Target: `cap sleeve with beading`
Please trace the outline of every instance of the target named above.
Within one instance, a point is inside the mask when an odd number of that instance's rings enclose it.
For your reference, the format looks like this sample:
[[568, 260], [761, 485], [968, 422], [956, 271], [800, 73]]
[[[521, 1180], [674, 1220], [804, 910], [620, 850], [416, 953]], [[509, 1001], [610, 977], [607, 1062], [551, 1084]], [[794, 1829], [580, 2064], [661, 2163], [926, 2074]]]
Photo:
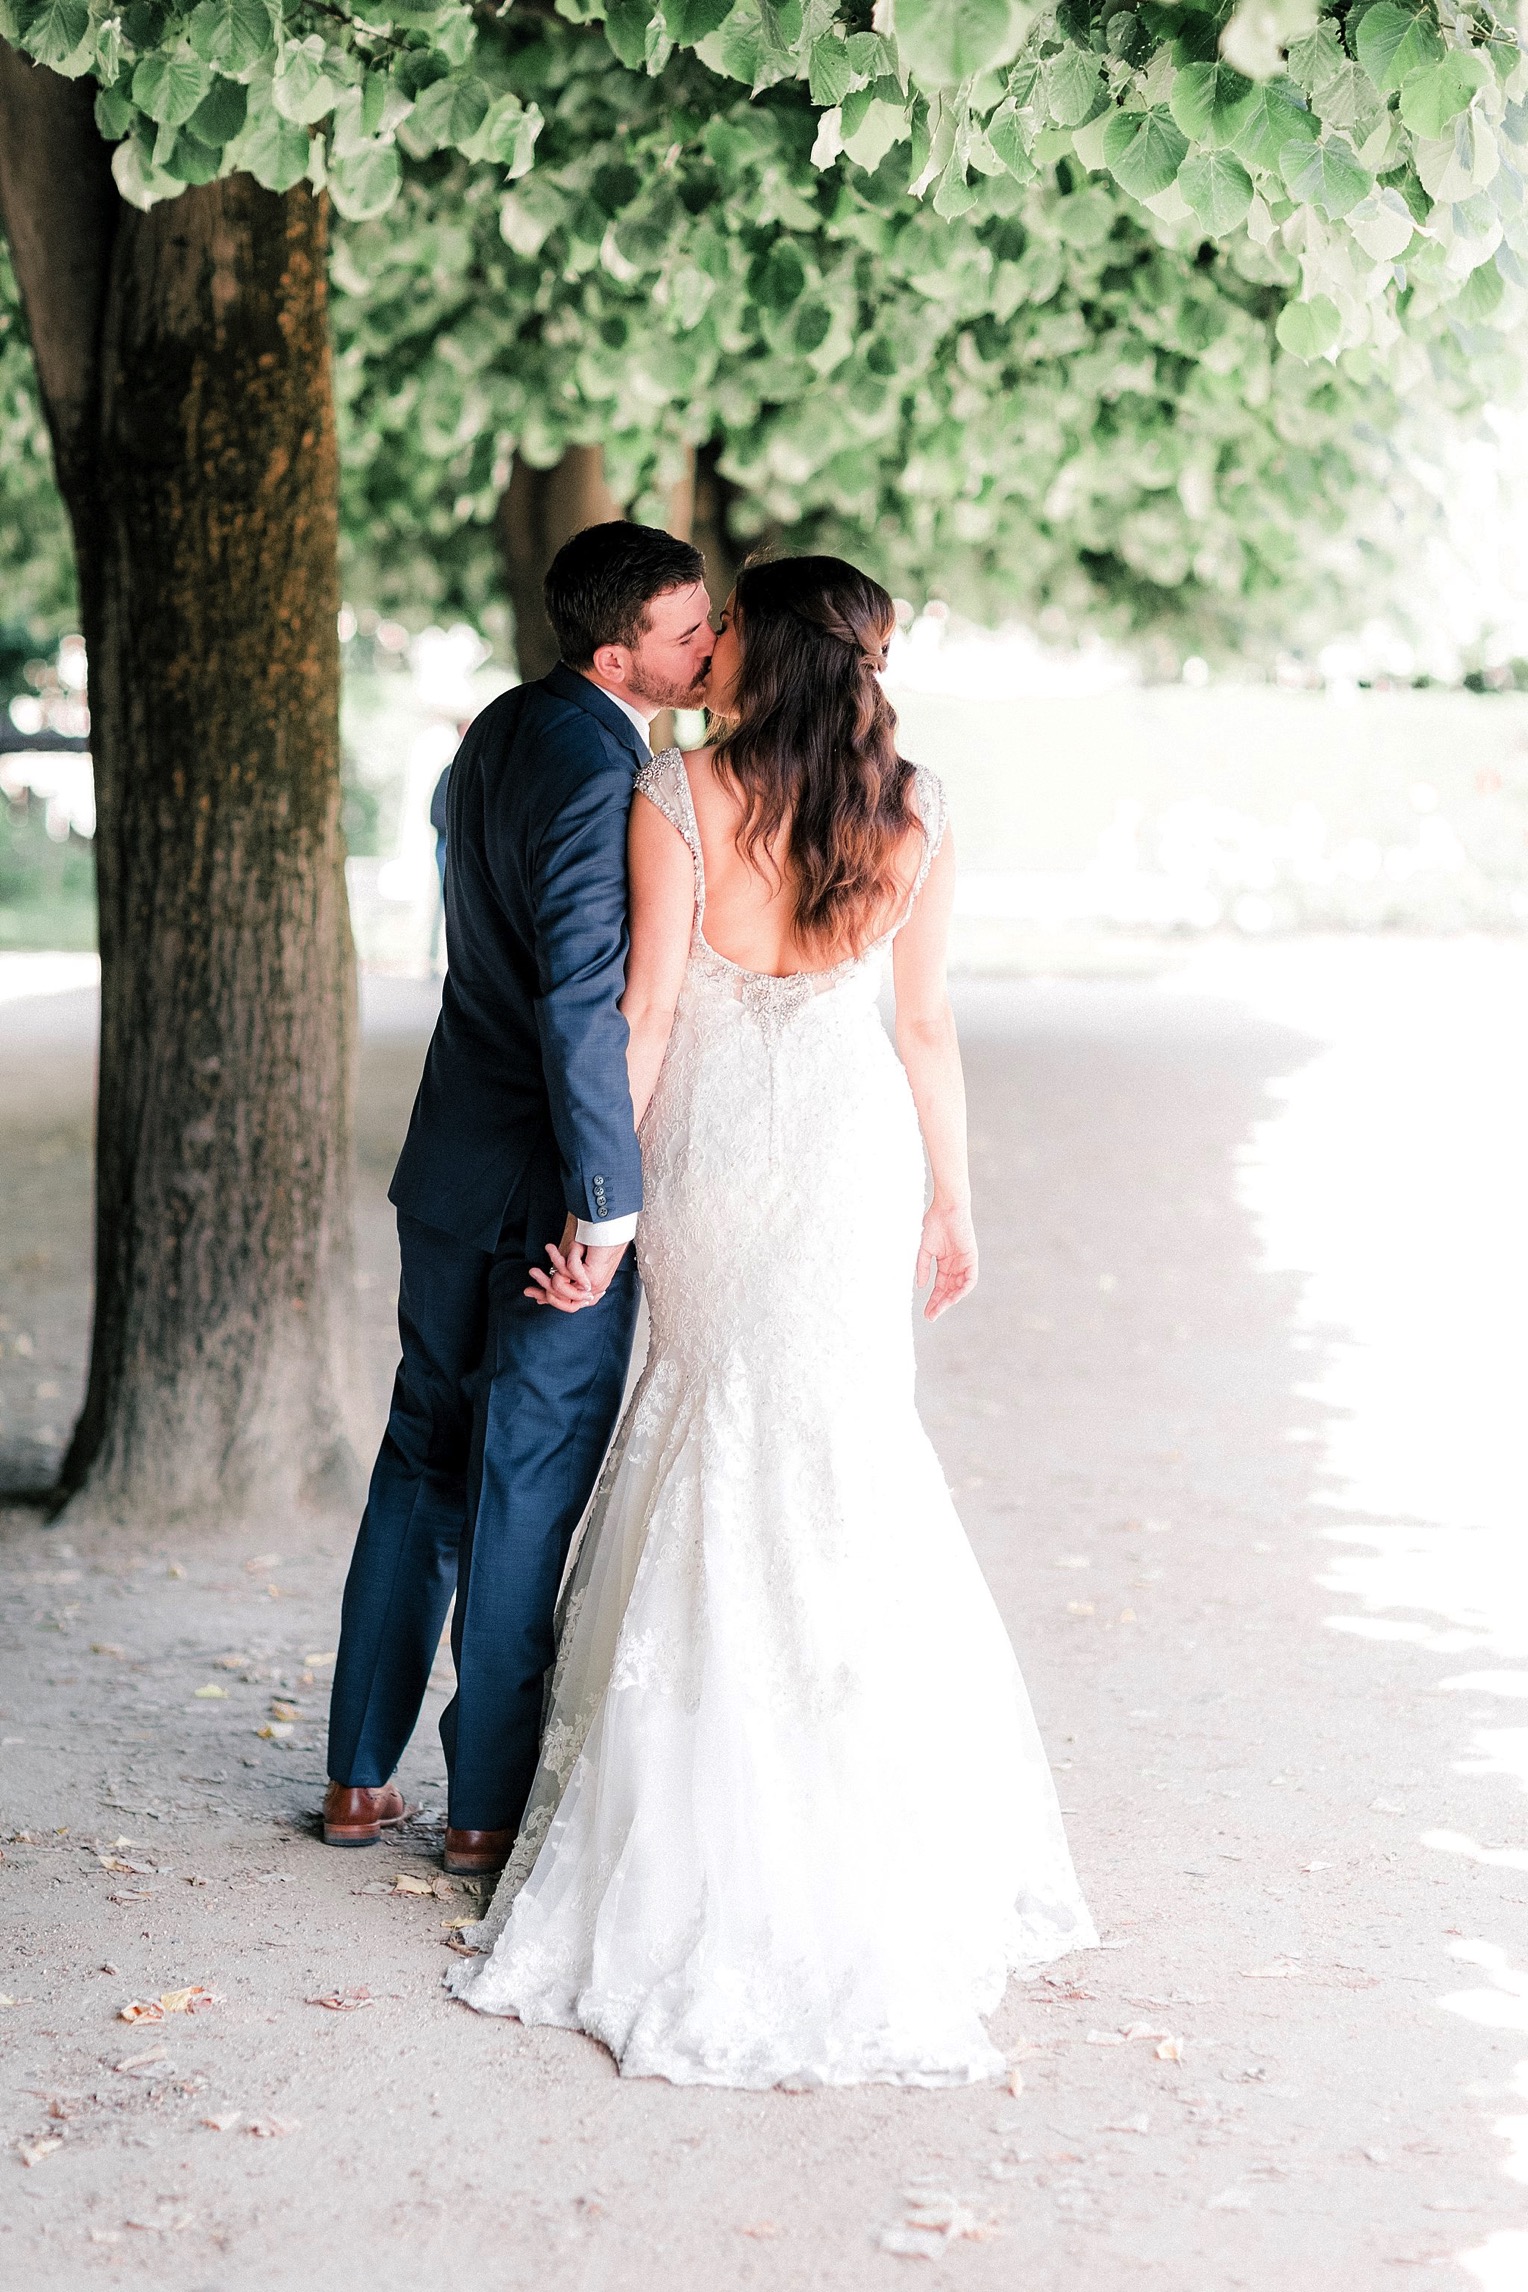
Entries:
[[659, 752], [639, 768], [635, 782], [636, 791], [647, 798], [680, 834], [690, 851], [695, 871], [697, 908], [704, 906], [704, 869], [698, 826], [688, 779], [681, 753], [677, 748], [670, 747]]
[[917, 812], [924, 831], [924, 850], [909, 901], [909, 910], [923, 888], [942, 843], [948, 822], [948, 803], [942, 780], [931, 768], [915, 766], [914, 791]]

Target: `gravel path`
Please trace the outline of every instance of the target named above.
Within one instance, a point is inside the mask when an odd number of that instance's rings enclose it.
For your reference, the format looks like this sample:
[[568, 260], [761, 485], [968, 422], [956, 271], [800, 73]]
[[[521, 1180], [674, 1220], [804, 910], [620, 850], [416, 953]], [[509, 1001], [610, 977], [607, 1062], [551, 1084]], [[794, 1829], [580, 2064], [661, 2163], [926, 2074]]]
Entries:
[[[972, 2292], [1352, 2291], [1424, 2280], [1505, 2291], [1528, 2283], [1525, 1730], [1508, 1725], [1528, 1683], [1528, 1596], [1499, 1415], [1520, 1383], [1522, 1097], [1503, 1059], [1528, 964], [1512, 946], [1328, 944], [1210, 955], [1153, 979], [971, 983], [963, 993], [985, 1265], [980, 1293], [924, 1344], [923, 1407], [1023, 1662], [1106, 1947], [1010, 1994], [995, 2024], [1017, 2091], [728, 2094], [622, 2081], [590, 2041], [476, 2018], [441, 1997], [450, 1933], [475, 1898], [438, 1877], [441, 1672], [404, 1778], [427, 1811], [405, 1837], [368, 1855], [328, 1853], [315, 1839], [327, 1673], [351, 1525], [69, 1536], [21, 1504], [0, 1515], [0, 1822], [5, 1900], [0, 2270], [32, 2288], [151, 2282], [171, 2292], [413, 2287], [450, 2267], [493, 2292], [655, 2292], [892, 2287], [933, 2267]], [[44, 1478], [78, 1397], [85, 1338], [90, 997], [80, 992], [0, 1003], [0, 1467], [13, 1491]], [[380, 1408], [391, 1366], [392, 1239], [382, 1194], [428, 1021], [420, 994], [374, 987], [363, 1077], [363, 1292]], [[122, 2008], [202, 1986], [217, 2002], [128, 2025]], [[939, 1853], [939, 1808], [908, 1806], [908, 1857]], [[980, 1756], [951, 1711], [950, 1760]]]

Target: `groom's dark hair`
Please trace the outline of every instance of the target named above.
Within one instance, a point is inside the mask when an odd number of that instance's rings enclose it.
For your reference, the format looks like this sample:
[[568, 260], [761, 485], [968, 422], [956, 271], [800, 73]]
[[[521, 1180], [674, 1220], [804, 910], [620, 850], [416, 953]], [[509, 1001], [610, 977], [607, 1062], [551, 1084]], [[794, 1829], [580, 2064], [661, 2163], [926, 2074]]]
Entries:
[[598, 648], [609, 643], [635, 647], [648, 624], [647, 606], [659, 594], [704, 580], [704, 559], [698, 549], [662, 530], [622, 520], [587, 527], [567, 542], [553, 560], [544, 581], [545, 608], [564, 663], [576, 669], [588, 669]]

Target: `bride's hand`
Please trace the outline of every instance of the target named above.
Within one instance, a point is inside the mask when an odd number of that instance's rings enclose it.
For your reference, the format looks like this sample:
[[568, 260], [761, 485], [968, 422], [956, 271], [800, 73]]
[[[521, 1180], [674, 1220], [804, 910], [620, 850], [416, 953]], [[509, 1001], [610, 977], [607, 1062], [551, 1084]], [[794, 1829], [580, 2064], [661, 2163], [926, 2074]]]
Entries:
[[940, 1205], [936, 1200], [925, 1213], [917, 1265], [917, 1286], [921, 1288], [932, 1277], [933, 1287], [924, 1307], [924, 1318], [931, 1322], [974, 1289], [978, 1276], [978, 1252], [969, 1206]]

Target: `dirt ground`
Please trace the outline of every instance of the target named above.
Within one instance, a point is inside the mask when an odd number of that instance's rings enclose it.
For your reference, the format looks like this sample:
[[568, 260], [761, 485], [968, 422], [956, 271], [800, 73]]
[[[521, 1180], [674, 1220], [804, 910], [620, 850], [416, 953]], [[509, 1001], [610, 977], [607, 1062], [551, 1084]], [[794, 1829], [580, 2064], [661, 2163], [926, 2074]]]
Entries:
[[[21, 1501], [0, 1515], [0, 1832], [7, 1946], [0, 1978], [0, 2271], [16, 2286], [154, 2283], [170, 2292], [415, 2287], [449, 2268], [488, 2292], [710, 2292], [714, 2287], [875, 2292], [931, 2271], [974, 2292], [1364, 2291], [1408, 2282], [1528, 2286], [1528, 2133], [1523, 1942], [1528, 1876], [1511, 1730], [1470, 1734], [1528, 1686], [1528, 1669], [1466, 1672], [1482, 1650], [1528, 1657], [1522, 1575], [1470, 1542], [1470, 1612], [1451, 1612], [1460, 1530], [1437, 1511], [1365, 1508], [1348, 1452], [1368, 1402], [1332, 1395], [1397, 1324], [1378, 1289], [1372, 1343], [1309, 1303], [1319, 1273], [1275, 1246], [1307, 1077], [1357, 1075], [1349, 1130], [1400, 1076], [1449, 1112], [1459, 1094], [1445, 1069], [1475, 974], [1425, 947], [1386, 970], [1334, 943], [1286, 994], [1276, 951], [1249, 953], [1235, 976], [973, 983], [962, 992], [985, 1274], [977, 1297], [924, 1342], [921, 1403], [1025, 1669], [1105, 1946], [1011, 1992], [994, 2025], [1019, 2089], [734, 2094], [622, 2080], [591, 2041], [475, 2017], [442, 1996], [451, 1932], [476, 1898], [439, 1878], [441, 1669], [403, 1777], [425, 1811], [405, 1836], [366, 1855], [326, 1851], [316, 1836], [327, 1678], [352, 1523], [72, 1534]], [[0, 1001], [0, 1463], [13, 1493], [46, 1479], [78, 1401], [88, 1323], [89, 993]], [[392, 1363], [393, 1251], [384, 1189], [430, 1019], [425, 990], [373, 981], [363, 1077], [362, 1297], [380, 1412]], [[1440, 1183], [1424, 1177], [1375, 1227], [1414, 1252]], [[1433, 1029], [1363, 1022], [1373, 981], [1392, 1015], [1428, 980]], [[201, 1985], [215, 2002], [130, 2025], [123, 2009]], [[1335, 1261], [1370, 1211], [1360, 1173], [1326, 1243]], [[908, 1805], [907, 1856], [940, 1853], [939, 1808]], [[1467, 1181], [1521, 1192], [1521, 1144]], [[1363, 1571], [1401, 1530], [1408, 1571], [1393, 1585]], [[982, 1756], [950, 1712], [949, 1758]], [[1358, 979], [1353, 1031], [1325, 1020]], [[1522, 959], [1504, 954], [1491, 977], [1518, 994]]]

